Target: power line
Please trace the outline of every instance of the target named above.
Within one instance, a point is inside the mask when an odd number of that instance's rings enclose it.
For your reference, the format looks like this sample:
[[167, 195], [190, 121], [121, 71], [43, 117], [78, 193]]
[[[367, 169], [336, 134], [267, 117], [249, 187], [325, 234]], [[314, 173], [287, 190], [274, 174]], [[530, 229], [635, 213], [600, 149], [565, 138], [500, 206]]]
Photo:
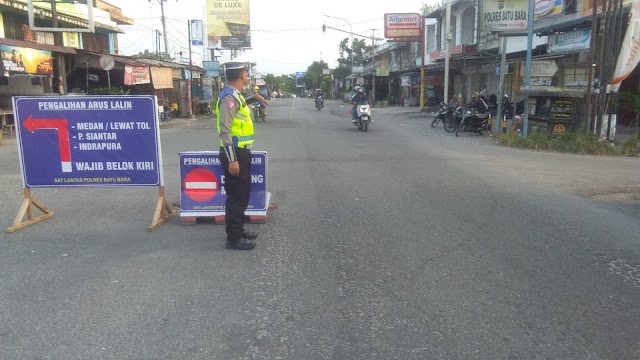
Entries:
[[121, 50], [120, 51], [124, 53], [127, 50], [133, 47], [133, 45], [139, 46], [147, 40], [151, 34], [147, 34], [146, 36], [138, 38], [138, 39], [125, 48]]

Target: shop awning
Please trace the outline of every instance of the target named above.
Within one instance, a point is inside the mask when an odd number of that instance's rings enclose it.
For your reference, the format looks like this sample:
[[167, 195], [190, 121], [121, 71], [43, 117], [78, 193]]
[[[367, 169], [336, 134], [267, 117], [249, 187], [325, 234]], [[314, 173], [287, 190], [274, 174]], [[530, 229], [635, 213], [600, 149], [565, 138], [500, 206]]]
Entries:
[[[558, 97], [579, 98], [583, 98], [586, 94], [586, 88], [574, 87], [564, 87], [544, 86], [539, 87], [530, 87], [529, 96], [539, 96]], [[522, 88], [516, 92], [520, 95], [523, 95], [527, 92]]]
[[536, 21], [534, 28], [534, 33], [541, 35], [546, 35], [553, 33], [576, 30], [577, 29], [590, 27], [592, 16], [579, 17], [571, 19], [570, 20], [569, 15], [545, 18]]
[[77, 53], [75, 48], [37, 43], [29, 41], [16, 40], [14, 39], [0, 38], [0, 44], [2, 44], [17, 47], [29, 48], [54, 52], [70, 54], [75, 54]]

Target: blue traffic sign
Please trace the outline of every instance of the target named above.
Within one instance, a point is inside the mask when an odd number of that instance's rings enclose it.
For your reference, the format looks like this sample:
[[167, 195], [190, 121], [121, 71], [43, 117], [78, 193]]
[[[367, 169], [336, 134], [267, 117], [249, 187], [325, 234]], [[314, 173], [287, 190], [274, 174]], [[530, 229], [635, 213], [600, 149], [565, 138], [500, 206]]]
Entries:
[[62, 97], [13, 97], [20, 161], [24, 187], [90, 186], [94, 187], [109, 186], [163, 186], [160, 140], [155, 97], [151, 96], [66, 96]]
[[[181, 187], [180, 192], [180, 216], [207, 216], [224, 215], [225, 211], [226, 193], [224, 187], [225, 177], [220, 162], [219, 151], [192, 151], [179, 153]], [[246, 214], [263, 212], [267, 211], [269, 195], [267, 191], [267, 152], [252, 152], [251, 175], [251, 193]]]

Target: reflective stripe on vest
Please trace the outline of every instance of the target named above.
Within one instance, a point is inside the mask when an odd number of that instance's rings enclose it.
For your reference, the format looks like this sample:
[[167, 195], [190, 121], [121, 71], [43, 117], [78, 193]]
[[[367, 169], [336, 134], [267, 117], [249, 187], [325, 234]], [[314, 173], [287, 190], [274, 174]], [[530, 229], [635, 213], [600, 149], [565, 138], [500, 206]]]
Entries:
[[[233, 96], [240, 105], [239, 111], [235, 114], [230, 132], [233, 143], [234, 146], [239, 147], [250, 146], [254, 140], [254, 130], [251, 118], [251, 110], [247, 105], [245, 99], [233, 88], [225, 86], [219, 96], [216, 107], [217, 123], [218, 133], [220, 133], [220, 100], [229, 95]], [[221, 140], [221, 146], [225, 146], [224, 145]]]

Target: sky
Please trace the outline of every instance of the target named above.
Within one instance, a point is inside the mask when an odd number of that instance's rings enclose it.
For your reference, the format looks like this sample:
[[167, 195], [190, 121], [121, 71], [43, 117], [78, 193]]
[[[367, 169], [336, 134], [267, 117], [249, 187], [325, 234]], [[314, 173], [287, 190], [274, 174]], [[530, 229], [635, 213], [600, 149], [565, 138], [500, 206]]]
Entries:
[[[252, 36], [252, 49], [243, 51], [242, 56], [257, 64], [257, 71], [262, 74], [272, 73], [276, 75], [289, 74], [300, 71], [305, 71], [312, 62], [322, 60], [328, 63], [331, 69], [338, 65], [336, 60], [339, 56], [338, 45], [349, 34], [330, 29], [323, 33], [322, 24], [350, 32], [349, 21], [354, 33], [369, 37], [366, 42], [371, 43], [370, 37], [374, 33], [377, 38], [384, 38], [384, 23], [383, 18], [385, 13], [405, 13], [418, 12], [424, 2], [433, 3], [433, 0], [398, 0], [394, 1], [370, 0], [250, 0], [250, 9]], [[153, 52], [155, 45], [155, 38], [153, 34], [156, 29], [162, 31], [161, 14], [159, 0], [106, 0], [110, 3], [121, 8], [124, 15], [134, 19], [134, 26], [120, 26], [126, 33], [118, 36], [120, 54], [133, 55], [146, 49]], [[204, 19], [205, 0], [165, 0], [164, 4], [170, 53], [173, 49], [188, 49], [188, 19]], [[192, 52], [203, 54], [210, 52], [198, 46], [192, 48]], [[230, 51], [223, 51], [221, 62], [230, 61]], [[322, 15], [335, 16], [346, 20], [327, 18]]]

